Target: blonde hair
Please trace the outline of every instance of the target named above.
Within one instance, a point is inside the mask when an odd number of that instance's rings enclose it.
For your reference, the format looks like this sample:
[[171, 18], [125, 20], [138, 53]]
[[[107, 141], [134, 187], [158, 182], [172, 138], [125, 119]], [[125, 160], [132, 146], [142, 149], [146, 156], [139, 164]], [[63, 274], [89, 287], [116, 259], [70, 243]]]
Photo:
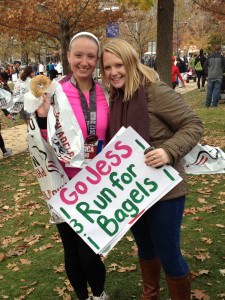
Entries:
[[[112, 38], [105, 42], [102, 47], [101, 60], [101, 68], [102, 80], [103, 84], [107, 85], [107, 81], [105, 77], [103, 60], [103, 56], [104, 52], [108, 52], [116, 56], [121, 59], [124, 65], [127, 74], [125, 82], [124, 93], [124, 101], [129, 101], [138, 88], [139, 88], [140, 84], [144, 84], [146, 79], [151, 83], [155, 82], [159, 80], [159, 76], [157, 72], [141, 63], [138, 54], [134, 48], [130, 44], [124, 40], [117, 38]], [[111, 95], [115, 95], [118, 91], [112, 86], [110, 86]]]

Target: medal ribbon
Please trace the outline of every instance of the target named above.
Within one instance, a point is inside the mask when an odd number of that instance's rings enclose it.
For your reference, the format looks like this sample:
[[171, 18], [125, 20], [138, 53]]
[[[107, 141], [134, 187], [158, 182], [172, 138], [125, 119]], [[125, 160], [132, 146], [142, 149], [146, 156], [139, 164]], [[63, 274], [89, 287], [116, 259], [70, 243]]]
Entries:
[[92, 87], [89, 93], [90, 95], [90, 107], [88, 107], [87, 101], [84, 95], [80, 89], [78, 85], [73, 77], [71, 77], [71, 84], [78, 89], [80, 101], [82, 108], [83, 113], [85, 118], [88, 135], [95, 135], [96, 133], [96, 91], [94, 82], [93, 81]]

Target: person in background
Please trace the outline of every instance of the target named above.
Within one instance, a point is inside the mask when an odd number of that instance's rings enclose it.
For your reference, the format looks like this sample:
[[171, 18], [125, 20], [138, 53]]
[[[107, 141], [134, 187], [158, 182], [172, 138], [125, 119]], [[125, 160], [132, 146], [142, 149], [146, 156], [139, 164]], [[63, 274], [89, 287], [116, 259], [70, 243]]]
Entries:
[[190, 57], [189, 64], [189, 68], [190, 68], [194, 69], [195, 63], [195, 59], [197, 58], [197, 54], [193, 54], [193, 55], [194, 56]]
[[[108, 102], [102, 89], [98, 83], [93, 80], [92, 75], [96, 67], [100, 50], [99, 42], [95, 35], [88, 32], [80, 32], [72, 38], [69, 45], [68, 60], [72, 74], [64, 77], [60, 81], [63, 90], [68, 99], [72, 112], [75, 116], [83, 133], [84, 141], [91, 137], [97, 136], [99, 145], [105, 144], [109, 113]], [[79, 300], [93, 299], [96, 300], [108, 300], [109, 298], [104, 291], [106, 272], [105, 267], [100, 256], [96, 254], [68, 224], [65, 222], [56, 225], [62, 240], [64, 249], [65, 269], [69, 280]], [[44, 95], [44, 102], [36, 111], [37, 121], [44, 137], [46, 135], [47, 121], [47, 117], [50, 104], [50, 100]], [[72, 167], [66, 167], [65, 164], [61, 163], [66, 173], [70, 179], [77, 175], [81, 169]], [[85, 156], [94, 156], [92, 152], [93, 147], [85, 147]], [[87, 287], [88, 283], [91, 289], [94, 298], [89, 298]]]
[[[124, 40], [114, 38], [109, 40], [102, 46], [101, 63], [102, 83], [110, 86], [110, 108], [109, 139], [113, 137], [122, 126], [126, 127], [130, 126], [140, 134], [154, 149], [145, 154], [145, 163], [151, 168], [157, 168], [167, 165], [171, 165], [185, 178], [182, 159], [198, 142], [202, 134], [203, 126], [200, 120], [183, 99], [181, 95], [159, 80], [158, 73], [140, 63], [139, 56], [133, 47]], [[143, 282], [142, 300], [159, 299], [160, 295], [160, 271], [161, 265], [165, 274], [171, 300], [191, 300], [191, 285], [189, 268], [181, 253], [180, 244], [180, 231], [185, 202], [186, 187], [185, 180], [180, 183], [154, 205], [133, 225], [131, 229], [138, 247], [138, 253]]]
[[186, 63], [185, 62], [183, 58], [179, 57], [178, 56], [176, 66], [178, 67], [180, 74], [183, 80], [183, 82], [180, 78], [179, 76], [178, 79], [178, 84], [179, 88], [181, 88], [185, 85], [183, 83], [186, 75], [187, 69]]
[[40, 75], [43, 75], [44, 73], [44, 66], [42, 62], [40, 62], [38, 66], [38, 71]]
[[[0, 121], [0, 148], [2, 152], [3, 156], [3, 158], [6, 158], [12, 155], [12, 150], [10, 148], [6, 148], [5, 145], [5, 143], [1, 133], [1, 119]], [[11, 90], [8, 85], [8, 77], [4, 76], [4, 73], [0, 73], [0, 88], [4, 89], [11, 93]], [[12, 119], [12, 115], [10, 114], [8, 110], [4, 109], [2, 109], [2, 111], [7, 118]]]
[[47, 66], [47, 76], [51, 79], [49, 80], [54, 80], [52, 79], [57, 78], [58, 72], [55, 68], [55, 66], [54, 62], [49, 62], [49, 64]]
[[35, 75], [35, 73], [32, 67], [32, 66], [27, 65], [21, 73], [20, 77], [21, 81], [23, 84], [21, 85], [22, 93], [25, 93], [29, 91], [30, 82], [31, 80]]
[[8, 84], [8, 82], [10, 78], [9, 74], [4, 70], [1, 70], [0, 73], [0, 83], [2, 88], [10, 92], [11, 92], [11, 90]]
[[61, 62], [59, 61], [55, 67], [56, 71], [58, 72], [58, 76], [62, 76], [63, 74], [63, 67]]
[[177, 85], [177, 82], [178, 78], [179, 78], [183, 86], [184, 87], [185, 87], [185, 83], [182, 76], [181, 76], [180, 72], [178, 68], [175, 64], [175, 58], [173, 55], [172, 60], [172, 88], [175, 89]]
[[49, 62], [46, 67], [46, 72], [48, 78], [49, 76], [49, 72], [50, 64], [52, 63]]
[[53, 69], [49, 71], [49, 77], [51, 81], [54, 79], [58, 77], [58, 72], [55, 68], [54, 66]]
[[10, 64], [9, 69], [9, 78], [11, 82], [12, 80], [12, 75], [15, 71], [14, 70], [14, 65], [12, 64]]
[[192, 79], [193, 79], [194, 82], [196, 82], [196, 74], [194, 66], [195, 66], [195, 60], [197, 56], [197, 54], [194, 54], [191, 56], [190, 57], [188, 65], [187, 77], [186, 82], [189, 83], [189, 80]]
[[36, 62], [31, 65], [35, 76], [38, 75], [38, 66]]
[[19, 74], [21, 70], [20, 65], [20, 63], [16, 63], [14, 69], [14, 73], [18, 74], [17, 75], [17, 78], [19, 78]]
[[221, 48], [219, 45], [217, 45], [213, 54], [208, 57], [205, 62], [203, 68], [206, 75], [207, 73], [207, 92], [205, 104], [206, 108], [208, 108], [211, 106], [211, 102], [213, 107], [217, 107], [220, 97], [221, 86], [223, 77], [223, 73], [225, 72], [225, 57], [220, 54]]
[[203, 49], [200, 49], [200, 53], [199, 54], [196, 58], [194, 63], [194, 67], [196, 72], [197, 78], [197, 86], [199, 91], [204, 91], [205, 89], [205, 79], [206, 81], [205, 75], [203, 70], [204, 64], [206, 60], [206, 58], [204, 54]]
[[[5, 143], [1, 133], [1, 119], [0, 121], [0, 148], [2, 152], [3, 156], [3, 158], [6, 158], [12, 155], [12, 150], [10, 148], [6, 148], [5, 145]], [[11, 114], [5, 109], [2, 109], [2, 111], [7, 118], [11, 118]]]
[[[30, 89], [30, 83], [31, 79], [35, 76], [34, 70], [33, 70], [32, 66], [26, 66], [20, 75], [20, 81], [19, 79], [17, 83], [15, 83], [15, 88], [21, 96], [28, 92]], [[20, 115], [21, 120], [22, 118], [28, 125], [30, 114], [25, 111], [23, 107], [19, 113]], [[14, 93], [15, 95], [15, 92]]]

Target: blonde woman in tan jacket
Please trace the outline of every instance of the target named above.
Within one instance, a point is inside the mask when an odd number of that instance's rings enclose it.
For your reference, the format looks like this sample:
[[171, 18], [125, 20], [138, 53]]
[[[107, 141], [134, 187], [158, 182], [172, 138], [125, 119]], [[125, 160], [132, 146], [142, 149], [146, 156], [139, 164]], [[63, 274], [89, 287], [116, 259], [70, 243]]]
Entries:
[[169, 164], [179, 171], [184, 180], [145, 213], [132, 227], [132, 232], [136, 240], [143, 282], [142, 300], [160, 299], [160, 271], [161, 265], [165, 274], [171, 300], [191, 300], [190, 272], [188, 266], [181, 253], [180, 246], [180, 231], [185, 202], [186, 186], [185, 178], [181, 160], [198, 142], [203, 132], [203, 126], [201, 121], [184, 101], [178, 93], [159, 80], [158, 74], [153, 70], [141, 64], [138, 55], [129, 43], [123, 40], [114, 38], [108, 41], [103, 45], [101, 58], [103, 82], [110, 86], [110, 112], [109, 139], [123, 126], [126, 127], [131, 126], [147, 141], [156, 148], [145, 155], [145, 164], [155, 168]]

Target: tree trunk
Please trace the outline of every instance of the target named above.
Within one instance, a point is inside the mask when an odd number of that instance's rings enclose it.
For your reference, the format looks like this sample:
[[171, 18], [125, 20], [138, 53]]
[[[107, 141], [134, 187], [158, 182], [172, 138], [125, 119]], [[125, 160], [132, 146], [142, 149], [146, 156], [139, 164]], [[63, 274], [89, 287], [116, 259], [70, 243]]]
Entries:
[[172, 56], [173, 31], [174, 6], [174, 0], [158, 0], [157, 24], [157, 70], [159, 74], [161, 80], [168, 84], [168, 85], [172, 86], [171, 72], [172, 64], [171, 58]]
[[67, 58], [67, 52], [69, 49], [70, 38], [69, 29], [69, 24], [63, 20], [62, 19], [61, 28], [61, 42], [62, 58], [63, 74], [66, 75], [70, 73], [70, 67]]
[[63, 38], [61, 42], [62, 56], [62, 62], [63, 70], [63, 74], [66, 75], [70, 73], [70, 69], [67, 58], [67, 52], [69, 48], [69, 40], [64, 38], [64, 40]]

